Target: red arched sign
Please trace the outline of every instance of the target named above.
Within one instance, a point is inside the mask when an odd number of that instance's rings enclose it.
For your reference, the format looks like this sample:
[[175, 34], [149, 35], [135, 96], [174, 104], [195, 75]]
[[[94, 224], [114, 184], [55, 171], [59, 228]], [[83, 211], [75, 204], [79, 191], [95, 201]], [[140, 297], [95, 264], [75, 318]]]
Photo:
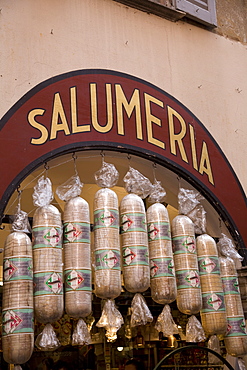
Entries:
[[151, 84], [126, 74], [105, 70], [78, 70], [54, 77], [39, 84], [20, 99], [3, 117], [0, 124], [0, 147], [2, 162], [2, 175], [0, 183], [0, 213], [3, 214], [7, 202], [10, 196], [22, 180], [37, 167], [49, 159], [67, 152], [94, 148], [123, 151], [143, 156], [172, 169], [187, 179], [213, 204], [224, 220], [228, 221], [233, 237], [240, 243], [242, 248], [247, 241], [247, 232], [246, 221], [247, 217], [246, 198], [239, 182], [232, 168], [217, 144], [201, 122], [185, 107], [170, 95]]

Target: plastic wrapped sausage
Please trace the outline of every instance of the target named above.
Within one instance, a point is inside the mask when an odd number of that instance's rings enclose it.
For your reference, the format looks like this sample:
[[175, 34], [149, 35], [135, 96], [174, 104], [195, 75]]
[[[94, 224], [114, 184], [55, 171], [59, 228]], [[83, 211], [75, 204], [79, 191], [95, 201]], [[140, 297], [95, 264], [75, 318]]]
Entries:
[[[2, 317], [2, 336], [3, 356], [5, 361], [12, 364], [22, 364], [28, 361], [32, 354], [34, 345], [33, 302], [33, 295], [32, 246], [31, 241], [24, 231], [20, 231], [13, 231], [7, 238], [4, 247], [3, 274], [4, 281], [3, 288]], [[13, 224], [13, 230], [15, 230], [15, 221]], [[23, 214], [25, 212], [19, 211]]]
[[225, 301], [227, 318], [228, 326], [228, 330], [226, 335], [224, 341], [226, 348], [228, 354], [232, 356], [244, 356], [247, 352], [247, 335], [244, 315], [241, 298], [240, 292], [239, 290], [237, 273], [234, 261], [230, 258], [220, 257], [220, 268], [223, 286], [224, 296]]
[[152, 299], [156, 302], [162, 304], [168, 304], [172, 302], [176, 299], [177, 292], [173, 256], [169, 218], [167, 209], [163, 204], [159, 203], [164, 196], [165, 192], [157, 180], [154, 185], [154, 191], [150, 194], [149, 201], [152, 202], [152, 200], [157, 201], [149, 207], [147, 211], [147, 218], [148, 240], [149, 246], [150, 268], [150, 283]]
[[[152, 186], [148, 179], [146, 178], [136, 170], [131, 167], [124, 178], [125, 186], [126, 190], [130, 193], [123, 198], [120, 205], [121, 223], [122, 250], [123, 266], [123, 276], [125, 289], [133, 293], [143, 292], [149, 288], [150, 284], [149, 250], [148, 245], [146, 214], [143, 200], [142, 199], [149, 195]], [[147, 184], [147, 191], [146, 188], [146, 182]]]
[[78, 175], [73, 176], [63, 184], [57, 187], [56, 192], [60, 199], [66, 201], [63, 216], [63, 237], [64, 259], [64, 274], [65, 296], [65, 310], [70, 317], [77, 319], [88, 316], [91, 312], [92, 308], [92, 291], [90, 234], [90, 223], [89, 206], [86, 200], [80, 197], [81, 189], [83, 185]]
[[121, 264], [120, 249], [119, 226], [119, 216], [118, 199], [116, 193], [108, 188], [115, 185], [118, 179], [118, 173], [114, 166], [105, 162], [103, 162], [102, 168], [95, 173], [95, 179], [97, 184], [103, 188], [96, 192], [94, 199], [94, 262], [95, 268], [94, 279], [95, 293], [98, 297], [106, 299], [113, 299], [120, 295], [121, 291]]
[[80, 197], [76, 197], [66, 202], [64, 210], [64, 237], [63, 241], [64, 249], [64, 269], [65, 291], [65, 306], [67, 314], [72, 317], [75, 318], [85, 317], [91, 313], [92, 307], [92, 293], [91, 270], [90, 228], [89, 207], [87, 202]]
[[201, 288], [199, 274], [195, 241], [194, 226], [190, 218], [184, 215], [177, 215], [172, 222], [172, 239], [174, 255], [174, 261], [177, 284], [177, 305], [179, 310], [183, 313], [189, 315], [195, 314], [199, 312], [202, 306]]
[[227, 325], [226, 310], [225, 306], [224, 295], [220, 273], [217, 247], [213, 238], [206, 234], [204, 234], [197, 237], [196, 241], [200, 276], [202, 293], [203, 306], [201, 312], [202, 325], [207, 335], [222, 334], [226, 334]]
[[39, 206], [34, 213], [32, 230], [33, 234], [33, 249], [34, 271], [34, 304], [35, 316], [38, 321], [44, 323], [50, 323], [58, 320], [63, 315], [63, 289], [62, 268], [63, 264], [62, 255], [62, 233], [61, 214], [55, 206], [49, 204], [52, 198], [52, 193], [50, 180], [44, 177], [40, 178], [33, 194], [34, 204]]

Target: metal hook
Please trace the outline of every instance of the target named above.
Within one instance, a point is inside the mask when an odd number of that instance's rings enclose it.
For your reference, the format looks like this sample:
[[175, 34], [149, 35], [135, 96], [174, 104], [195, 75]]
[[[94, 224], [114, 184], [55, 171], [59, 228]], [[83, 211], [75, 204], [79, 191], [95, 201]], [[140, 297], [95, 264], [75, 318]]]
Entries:
[[157, 165], [154, 161], [152, 165], [153, 167], [153, 172], [154, 182], [158, 181], [157, 180], [155, 174], [157, 167]]
[[74, 169], [76, 176], [78, 175], [77, 166], [76, 168], [76, 164], [77, 154], [76, 156], [75, 151], [72, 155], [72, 157], [74, 161]]
[[4, 230], [5, 229], [5, 225], [2, 225], [3, 220], [5, 216], [4, 214], [1, 219], [0, 230]]
[[102, 166], [104, 164], [104, 160], [105, 154], [103, 150], [102, 149], [100, 154], [102, 158]]

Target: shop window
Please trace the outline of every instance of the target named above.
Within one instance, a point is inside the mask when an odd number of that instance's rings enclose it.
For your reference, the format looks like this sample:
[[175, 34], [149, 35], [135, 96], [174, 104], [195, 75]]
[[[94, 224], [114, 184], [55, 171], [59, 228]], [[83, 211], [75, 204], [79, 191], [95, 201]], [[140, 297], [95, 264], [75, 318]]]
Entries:
[[138, 9], [144, 11], [160, 16], [167, 19], [175, 21], [186, 17], [211, 27], [215, 27], [217, 25], [216, 12], [215, 0], [113, 0], [119, 2]]

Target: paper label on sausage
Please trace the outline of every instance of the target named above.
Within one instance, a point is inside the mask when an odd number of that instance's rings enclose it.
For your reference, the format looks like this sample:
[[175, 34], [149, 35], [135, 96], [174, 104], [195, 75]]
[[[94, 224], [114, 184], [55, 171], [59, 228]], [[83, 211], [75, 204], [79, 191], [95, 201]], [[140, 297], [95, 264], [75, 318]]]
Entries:
[[64, 223], [63, 234], [63, 242], [64, 244], [71, 243], [90, 243], [90, 224], [88, 223], [70, 222], [66, 222], [68, 223]]
[[62, 274], [59, 272], [43, 272], [41, 273], [34, 273], [34, 296], [47, 295], [56, 295], [63, 294], [63, 285]]
[[151, 223], [147, 223], [148, 236], [148, 240], [150, 241], [159, 240], [171, 240], [170, 225], [168, 222], [149, 222]]
[[2, 335], [5, 336], [9, 334], [29, 333], [33, 333], [34, 329], [33, 309], [27, 308], [22, 308], [18, 309], [11, 309], [3, 310], [2, 315]]
[[174, 254], [180, 254], [185, 253], [194, 254], [196, 253], [196, 249], [195, 238], [194, 236], [188, 236], [190, 235], [186, 236], [180, 236], [172, 238], [173, 250]]
[[120, 270], [120, 251], [115, 249], [106, 249], [104, 250], [96, 250], [95, 253], [95, 270], [109, 269], [116, 270]]
[[33, 278], [33, 270], [32, 257], [12, 257], [10, 258], [5, 258], [3, 262], [3, 276], [4, 282], [10, 281], [21, 280], [32, 280]]
[[172, 258], [168, 258], [164, 257], [165, 258], [154, 258], [150, 259], [150, 275], [151, 279], [157, 278], [160, 277], [174, 277], [175, 275], [174, 263]]
[[245, 321], [244, 317], [227, 317], [227, 321], [228, 323], [226, 337], [245, 336], [247, 335]]
[[82, 269], [71, 270], [71, 269], [65, 271], [65, 292], [72, 291], [90, 291], [92, 290], [91, 277], [91, 272], [90, 270]]
[[118, 228], [119, 226], [119, 214], [117, 210], [115, 209], [106, 208], [104, 209], [98, 209], [94, 211], [94, 229], [103, 228]]
[[223, 289], [225, 295], [228, 294], [235, 294], [239, 295], [240, 293], [238, 279], [237, 277], [232, 277], [228, 276], [230, 277], [222, 277], [222, 281]]
[[149, 266], [149, 255], [148, 248], [145, 246], [132, 246], [130, 247], [124, 247], [122, 248], [123, 252], [123, 267], [130, 266], [140, 265]]
[[176, 272], [176, 277], [177, 287], [178, 291], [179, 289], [196, 288], [200, 288], [200, 284], [199, 271], [197, 270], [181, 270]]
[[147, 232], [147, 230], [146, 215], [143, 213], [126, 213], [121, 215], [121, 226], [120, 230], [122, 234], [126, 233], [127, 232]]
[[202, 304], [203, 310], [202, 308], [202, 313], [216, 312], [224, 312], [225, 310], [224, 295], [222, 292], [219, 292], [215, 293], [210, 293], [202, 294], [202, 300], [203, 306]]
[[200, 275], [214, 274], [219, 275], [220, 275], [220, 270], [218, 257], [213, 256], [210, 256], [206, 257], [198, 257], [198, 263]]
[[42, 248], [46, 248], [50, 247], [55, 248], [62, 248], [62, 229], [59, 227], [36, 227], [38, 228], [33, 228], [33, 249]]

